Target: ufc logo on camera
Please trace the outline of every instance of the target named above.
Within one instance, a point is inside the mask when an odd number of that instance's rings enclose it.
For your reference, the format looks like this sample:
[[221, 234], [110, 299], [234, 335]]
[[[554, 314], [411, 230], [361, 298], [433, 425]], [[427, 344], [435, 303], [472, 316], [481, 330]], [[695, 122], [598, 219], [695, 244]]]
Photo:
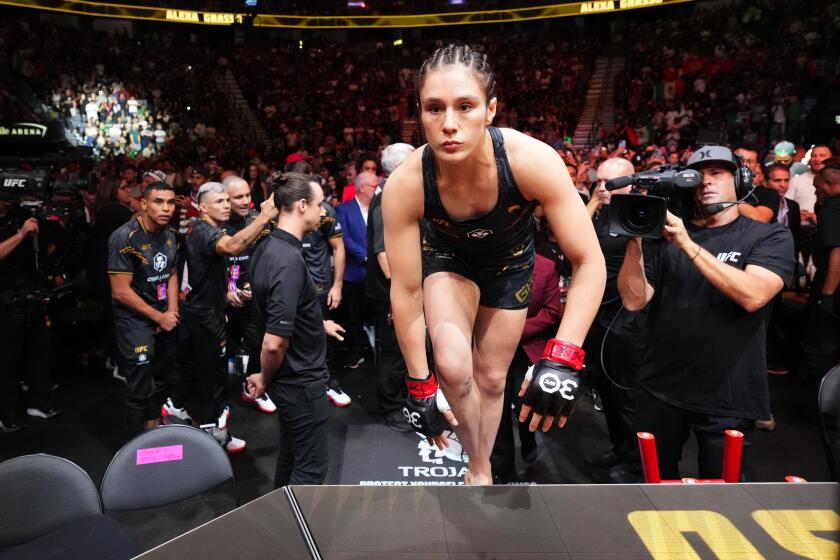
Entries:
[[7, 188], [21, 188], [19, 189], [25, 188], [27, 179], [23, 178], [4, 178], [2, 187]]

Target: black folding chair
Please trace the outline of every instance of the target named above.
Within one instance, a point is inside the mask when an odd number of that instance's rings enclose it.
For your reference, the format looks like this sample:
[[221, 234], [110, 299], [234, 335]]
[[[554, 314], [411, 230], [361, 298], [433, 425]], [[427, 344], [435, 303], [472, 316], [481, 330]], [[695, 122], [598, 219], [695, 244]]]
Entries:
[[25, 543], [86, 516], [102, 516], [102, 511], [98, 491], [88, 474], [76, 464], [66, 459], [46, 454], [36, 454], [16, 457], [0, 463], [0, 487], [2, 495], [0, 502], [0, 549], [16, 546]]
[[840, 474], [840, 364], [825, 374], [821, 381], [818, 396], [818, 406], [820, 414], [820, 431], [832, 480], [837, 481]]
[[231, 465], [225, 451], [216, 439], [202, 430], [184, 425], [160, 426], [136, 436], [120, 449], [109, 464], [101, 484], [100, 491], [105, 511], [122, 511], [139, 510], [172, 504], [207, 491], [230, 479], [232, 485], [235, 505], [239, 507], [239, 496]]

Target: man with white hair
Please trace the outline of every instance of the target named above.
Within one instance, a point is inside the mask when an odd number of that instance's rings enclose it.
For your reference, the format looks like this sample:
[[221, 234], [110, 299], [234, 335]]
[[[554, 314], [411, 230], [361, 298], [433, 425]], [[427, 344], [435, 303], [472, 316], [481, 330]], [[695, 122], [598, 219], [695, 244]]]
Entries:
[[[231, 436], [228, 430], [229, 409], [227, 403], [226, 332], [225, 318], [227, 285], [225, 272], [228, 256], [240, 255], [247, 251], [277, 212], [272, 197], [262, 203], [259, 216], [235, 235], [228, 235], [226, 229], [231, 209], [230, 197], [224, 184], [209, 181], [199, 188], [197, 198], [201, 215], [190, 228], [185, 241], [188, 276], [191, 288], [186, 297], [183, 316], [195, 370], [188, 378], [197, 379], [202, 401], [198, 416], [200, 426], [217, 439], [231, 455], [245, 450], [245, 441]], [[180, 396], [169, 400], [162, 411], [164, 415], [184, 418], [187, 387], [180, 386]]]
[[[384, 229], [381, 206], [382, 195], [380, 191], [371, 201], [367, 224], [367, 267], [365, 279], [365, 292], [373, 308], [379, 363], [378, 380], [379, 384], [378, 397], [386, 424], [391, 428], [398, 431], [407, 432], [412, 430], [402, 413], [402, 402], [404, 397], [407, 368], [398, 344], [390, 312], [390, 271], [384, 245]], [[382, 152], [381, 161], [385, 179], [405, 160], [414, 149], [411, 145], [402, 143], [388, 145]]]
[[381, 153], [380, 159], [383, 175], [379, 181], [379, 185], [377, 189], [377, 194], [380, 193], [387, 179], [390, 175], [415, 149], [412, 145], [404, 143], [397, 143], [386, 146]]
[[636, 375], [641, 361], [641, 350], [645, 344], [645, 311], [630, 312], [623, 308], [617, 285], [617, 278], [623, 262], [628, 238], [614, 236], [609, 233], [609, 218], [611, 197], [615, 194], [629, 194], [631, 186], [611, 191], [606, 190], [606, 181], [635, 173], [630, 161], [620, 158], [610, 158], [597, 167], [597, 183], [587, 207], [592, 214], [596, 232], [606, 262], [607, 280], [601, 305], [584, 344], [588, 356], [595, 358], [587, 364], [593, 372], [594, 386], [601, 397], [612, 448], [601, 453], [586, 457], [587, 463], [593, 466], [610, 469], [606, 474], [607, 481], [617, 483], [642, 481], [634, 431]]
[[367, 250], [367, 226], [370, 204], [378, 184], [378, 176], [370, 171], [363, 171], [355, 177], [355, 197], [336, 207], [337, 217], [342, 229], [346, 255], [344, 277], [342, 302], [346, 310], [346, 320], [348, 355], [344, 366], [349, 369], [356, 369], [364, 360], [364, 336], [362, 328], [365, 305], [364, 280], [366, 272]]

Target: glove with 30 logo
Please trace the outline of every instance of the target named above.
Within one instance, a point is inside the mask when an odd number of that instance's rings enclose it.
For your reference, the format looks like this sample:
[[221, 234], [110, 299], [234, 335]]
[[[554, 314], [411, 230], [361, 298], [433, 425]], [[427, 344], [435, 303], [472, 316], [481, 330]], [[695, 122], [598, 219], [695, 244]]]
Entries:
[[409, 425], [416, 431], [433, 438], [439, 436], [448, 428], [448, 424], [443, 415], [437, 403], [438, 386], [434, 373], [430, 371], [427, 377], [421, 380], [407, 377], [408, 394], [404, 400], [403, 413]]
[[578, 372], [582, 367], [585, 354], [582, 349], [572, 344], [555, 339], [551, 339], [547, 344], [542, 358], [534, 365], [532, 376], [523, 396], [523, 405], [528, 407], [536, 414], [553, 417], [568, 416], [573, 411], [575, 402], [578, 395], [580, 382]]

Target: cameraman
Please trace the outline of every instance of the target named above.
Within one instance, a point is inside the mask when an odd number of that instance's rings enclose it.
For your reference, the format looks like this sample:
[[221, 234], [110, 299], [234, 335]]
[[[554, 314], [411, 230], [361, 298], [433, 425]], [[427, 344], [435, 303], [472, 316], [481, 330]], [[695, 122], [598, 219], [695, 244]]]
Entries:
[[30, 217], [20, 224], [11, 216], [12, 202], [4, 193], [0, 193], [4, 198], [0, 199], [0, 317], [0, 354], [5, 362], [0, 369], [0, 429], [5, 432], [15, 432], [27, 426], [18, 416], [18, 410], [21, 373], [25, 370], [28, 389], [26, 413], [31, 416], [49, 419], [61, 412], [54, 408], [49, 399], [50, 383], [49, 377], [50, 355], [49, 319], [45, 305], [40, 301], [21, 301], [20, 297], [37, 288], [39, 282], [35, 268], [32, 244], [25, 241], [39, 234], [38, 220]]
[[625, 309], [640, 310], [649, 304], [649, 338], [637, 379], [641, 389], [637, 403], [635, 429], [655, 434], [661, 475], [665, 479], [680, 479], [678, 464], [684, 444], [692, 430], [699, 443], [699, 478], [721, 478], [724, 434], [725, 429], [737, 429], [744, 434], [744, 453], [750, 445], [755, 421], [770, 418], [765, 352], [768, 305], [791, 277], [794, 269], [793, 242], [790, 232], [780, 223], [765, 224], [740, 216], [737, 202], [752, 189], [751, 174], [742, 159], [723, 146], [706, 146], [693, 153], [687, 166], [703, 173], [703, 183], [694, 189], [695, 215], [688, 223], [668, 212], [663, 234], [667, 242], [657, 240], [643, 251], [641, 240], [635, 237], [628, 244], [617, 282]]
[[594, 385], [602, 399], [611, 445], [610, 449], [586, 458], [586, 462], [591, 466], [610, 469], [607, 473], [607, 481], [615, 483], [637, 482], [640, 477], [637, 446], [634, 425], [637, 374], [641, 361], [641, 352], [646, 342], [646, 310], [632, 312], [622, 308], [617, 279], [624, 259], [628, 238], [616, 236], [609, 233], [611, 195], [630, 193], [631, 186], [609, 192], [606, 188], [606, 181], [635, 173], [630, 161], [620, 158], [610, 158], [597, 167], [597, 186], [586, 208], [592, 213], [596, 232], [606, 262], [607, 282], [604, 295], [597, 315], [583, 345], [590, 359], [586, 365], [593, 369]]

